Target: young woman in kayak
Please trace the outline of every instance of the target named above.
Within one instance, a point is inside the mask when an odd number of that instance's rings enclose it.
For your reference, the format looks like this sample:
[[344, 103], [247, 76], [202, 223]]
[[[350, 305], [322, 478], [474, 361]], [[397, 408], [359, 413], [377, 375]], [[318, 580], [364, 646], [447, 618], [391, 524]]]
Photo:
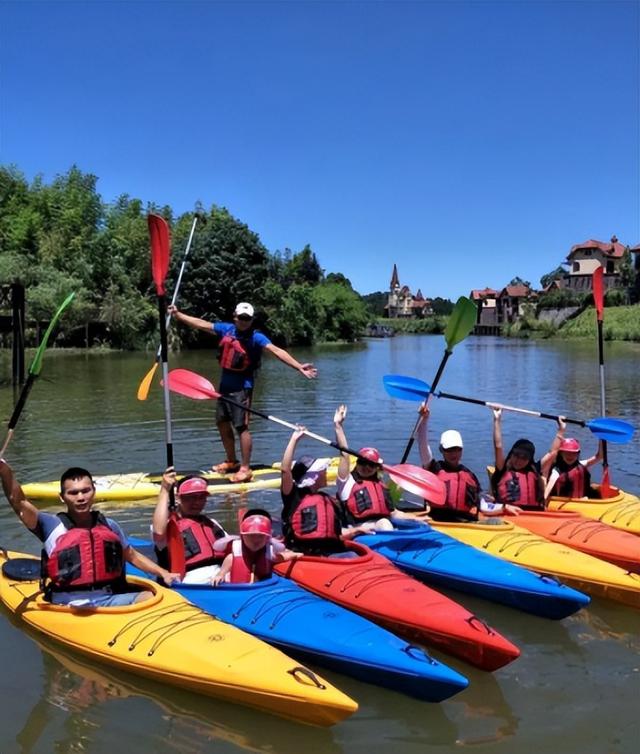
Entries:
[[[341, 453], [337, 478], [337, 498], [342, 504], [346, 522], [351, 526], [363, 525], [367, 530], [393, 530], [394, 526], [389, 517], [409, 518], [413, 517], [395, 509], [387, 488], [381, 479], [383, 461], [377, 449], [371, 446], [359, 449], [355, 467], [351, 472], [349, 454]], [[334, 416], [334, 424], [336, 440], [341, 447], [349, 447], [343, 425], [347, 414], [347, 405], [341, 404], [336, 410]]]
[[491, 479], [492, 490], [497, 504], [504, 506], [507, 513], [509, 506], [522, 510], [542, 510], [546, 509], [545, 498], [545, 479], [541, 470], [548, 470], [551, 459], [551, 452], [547, 453], [539, 462], [535, 462], [535, 445], [525, 437], [516, 441], [506, 456], [503, 449], [501, 419], [503, 410], [493, 407], [493, 438], [495, 458], [495, 470]]
[[345, 519], [342, 507], [336, 499], [321, 489], [327, 485], [326, 471], [329, 465], [329, 459], [315, 458], [303, 455], [294, 462], [294, 455], [297, 444], [306, 431], [303, 426], [293, 432], [285, 450], [281, 465], [282, 524], [286, 543], [289, 548], [310, 555], [328, 555], [340, 557], [348, 557], [352, 554], [344, 545], [344, 539], [353, 539], [358, 533], [370, 531], [371, 527], [361, 526], [349, 527]]
[[169, 467], [164, 472], [156, 506], [153, 516], [152, 531], [156, 555], [159, 563], [168, 566], [168, 554], [166, 534], [169, 517], [169, 495], [171, 487], [176, 485], [176, 498], [178, 517], [178, 525], [184, 545], [186, 572], [182, 582], [189, 584], [207, 584], [217, 575], [225, 550], [215, 544], [226, 537], [226, 533], [217, 521], [203, 514], [208, 494], [207, 484], [206, 480], [198, 476], [185, 477], [176, 484], [176, 475], [174, 467]]
[[270, 513], [261, 509], [251, 509], [244, 514], [240, 527], [240, 537], [230, 541], [227, 546], [227, 554], [219, 571], [211, 581], [214, 586], [225, 581], [231, 583], [251, 583], [271, 578], [274, 563], [286, 561], [301, 557], [301, 553], [296, 553], [286, 549], [283, 544], [272, 538], [272, 523]]
[[602, 443], [599, 442], [596, 454], [586, 459], [580, 460], [580, 442], [574, 438], [565, 438], [566, 423], [561, 415], [558, 421], [558, 430], [548, 455], [548, 473], [543, 467], [543, 472], [548, 479], [545, 491], [546, 499], [553, 496], [579, 499], [583, 498], [596, 497], [591, 482], [589, 468], [599, 462], [602, 458]]
[[95, 488], [91, 474], [85, 469], [73, 467], [64, 472], [60, 481], [60, 499], [66, 506], [66, 512], [56, 515], [39, 511], [25, 496], [10, 467], [4, 459], [0, 459], [0, 477], [5, 495], [21, 521], [43, 544], [43, 568], [46, 575], [46, 597], [56, 604], [70, 604], [76, 607], [110, 607], [127, 605], [143, 601], [154, 596], [150, 590], [132, 591], [125, 580], [124, 563], [128, 562], [149, 574], [157, 577], [169, 585], [180, 578], [179, 574], [171, 573], [135, 550], [129, 543], [121, 528], [114, 520], [92, 511], [95, 494]]

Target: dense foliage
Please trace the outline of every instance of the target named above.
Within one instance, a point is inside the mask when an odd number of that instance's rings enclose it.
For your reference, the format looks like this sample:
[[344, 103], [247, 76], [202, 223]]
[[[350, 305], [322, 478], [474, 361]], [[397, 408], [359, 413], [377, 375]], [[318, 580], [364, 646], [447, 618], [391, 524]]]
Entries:
[[[112, 203], [105, 203], [96, 190], [97, 178], [74, 167], [47, 185], [38, 177], [30, 185], [16, 167], [0, 167], [0, 283], [21, 282], [25, 285], [29, 320], [47, 321], [68, 292], [77, 291], [74, 304], [65, 315], [65, 342], [81, 341], [88, 322], [105, 344], [120, 348], [137, 348], [157, 342], [157, 311], [150, 269], [147, 215], [151, 210], [165, 217], [171, 226], [173, 251], [168, 281], [176, 281], [195, 213], [174, 217], [171, 208], [147, 204], [123, 194]], [[362, 334], [371, 316], [363, 299], [354, 291], [349, 280], [340, 273], [325, 273], [312, 249], [307, 245], [299, 252], [270, 253], [252, 230], [221, 207], [213, 206], [205, 212], [202, 207], [180, 290], [179, 307], [204, 319], [229, 319], [238, 300], [250, 300], [256, 308], [258, 323], [279, 344], [312, 343], [324, 340], [353, 340]], [[195, 341], [199, 334], [188, 328], [180, 328], [179, 337]]]

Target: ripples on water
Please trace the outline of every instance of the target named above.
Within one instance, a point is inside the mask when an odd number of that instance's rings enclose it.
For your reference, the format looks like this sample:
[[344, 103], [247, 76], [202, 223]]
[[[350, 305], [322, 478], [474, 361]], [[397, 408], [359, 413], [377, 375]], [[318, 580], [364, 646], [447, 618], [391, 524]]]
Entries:
[[[475, 599], [452, 594], [523, 648], [520, 660], [490, 676], [440, 654], [440, 658], [471, 678], [469, 689], [442, 705], [428, 705], [325, 671], [324, 675], [360, 702], [358, 715], [330, 731], [311, 729], [106, 669], [17, 628], [3, 610], [0, 615], [0, 661], [4, 667], [5, 692], [0, 719], [0, 752], [106, 752], [129, 744], [138, 752], [272, 752], [279, 754], [395, 751], [404, 754], [459, 750], [524, 754], [533, 751], [590, 754], [636, 754], [638, 740], [639, 644], [637, 612], [597, 599], [590, 608], [558, 624]], [[162, 398], [157, 380], [147, 402], [136, 401], [137, 385], [151, 364], [151, 354], [49, 354], [40, 380], [34, 388], [7, 456], [25, 481], [53, 479], [68, 465], [85, 465], [96, 473], [163, 469], [165, 456]], [[443, 337], [403, 337], [350, 346], [332, 346], [294, 353], [301, 360], [316, 361], [321, 377], [311, 382], [272, 359], [265, 359], [254, 401], [259, 410], [308, 427], [333, 439], [332, 416], [338, 403], [348, 403], [347, 436], [351, 447], [376, 444], [387, 462], [399, 462], [419, 405], [388, 398], [381, 377], [392, 372], [431, 381], [445, 349]], [[438, 387], [448, 392], [589, 420], [601, 415], [596, 344], [516, 341], [471, 337], [456, 347]], [[215, 402], [195, 402], [172, 396], [173, 440], [179, 467], [206, 467], [223, 456], [213, 422]], [[484, 480], [483, 466], [492, 461], [490, 410], [444, 399], [433, 399], [430, 436], [435, 450], [440, 431], [454, 426], [464, 434], [465, 461]], [[607, 414], [639, 424], [638, 344], [606, 343]], [[608, 446], [613, 482], [637, 493], [640, 489], [640, 435], [631, 444]], [[513, 414], [504, 414], [505, 446], [521, 436], [530, 436], [542, 454], [555, 434], [555, 423]], [[253, 418], [254, 461], [269, 462], [280, 458], [289, 433], [279, 425]], [[3, 545], [35, 553], [35, 539], [18, 524], [5, 502], [0, 509]], [[151, 507], [136, 505], [104, 507], [132, 534], [148, 536]], [[216, 379], [211, 351], [176, 354], [171, 365], [190, 368]], [[238, 507], [250, 499], [233, 496], [211, 498], [210, 508], [225, 526], [234, 527]], [[0, 416], [5, 426], [15, 399], [11, 388], [0, 388]], [[278, 491], [267, 491], [259, 498], [274, 514], [280, 512]], [[333, 455], [325, 446], [304, 439], [300, 449], [319, 455]], [[586, 454], [597, 446], [590, 431], [577, 428]], [[409, 460], [418, 463], [417, 448]]]

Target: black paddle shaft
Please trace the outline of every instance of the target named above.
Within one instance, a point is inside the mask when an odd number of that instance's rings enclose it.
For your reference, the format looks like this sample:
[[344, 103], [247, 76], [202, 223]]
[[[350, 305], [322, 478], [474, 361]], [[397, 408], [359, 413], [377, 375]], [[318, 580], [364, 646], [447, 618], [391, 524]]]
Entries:
[[[452, 350], [446, 349], [433, 382], [429, 390], [429, 393], [426, 398], [427, 401], [432, 393], [433, 395], [439, 382], [447, 362], [452, 353]], [[409, 455], [414, 443], [416, 433], [422, 417], [420, 414], [417, 419], [408, 442], [401, 459], [401, 463], [405, 463]]]

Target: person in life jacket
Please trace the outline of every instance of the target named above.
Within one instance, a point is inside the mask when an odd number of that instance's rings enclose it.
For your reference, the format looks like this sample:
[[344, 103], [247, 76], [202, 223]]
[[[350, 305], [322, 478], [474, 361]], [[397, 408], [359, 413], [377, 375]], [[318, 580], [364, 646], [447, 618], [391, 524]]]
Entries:
[[208, 584], [218, 572], [224, 556], [224, 546], [227, 536], [221, 525], [216, 521], [203, 514], [208, 495], [207, 480], [198, 476], [186, 476], [176, 483], [176, 473], [174, 467], [169, 467], [164, 472], [152, 523], [152, 532], [157, 560], [163, 565], [168, 565], [168, 552], [166, 534], [170, 514], [169, 505], [171, 487], [175, 485], [178, 526], [184, 547], [186, 572], [182, 582], [189, 584]]
[[214, 587], [224, 581], [230, 583], [252, 583], [270, 578], [273, 571], [273, 564], [298, 558], [302, 554], [287, 550], [283, 544], [272, 537], [272, 523], [270, 514], [262, 509], [251, 509], [244, 514], [240, 527], [240, 537], [232, 540], [227, 547], [228, 552], [218, 573], [212, 580]]
[[306, 431], [304, 427], [299, 427], [292, 434], [284, 453], [281, 465], [282, 524], [286, 544], [290, 549], [312, 555], [329, 555], [337, 557], [351, 557], [353, 552], [344, 547], [344, 540], [351, 539], [359, 533], [369, 531], [370, 527], [363, 525], [351, 527], [347, 524], [342, 507], [338, 500], [322, 490], [327, 484], [327, 471], [330, 461], [324, 458], [315, 459], [306, 455], [300, 457], [294, 462], [294, 455], [297, 444]]
[[[350, 471], [351, 455], [342, 451], [338, 468], [337, 483], [337, 497], [342, 504], [346, 521], [351, 527], [363, 525], [364, 531], [394, 530], [394, 526], [390, 516], [398, 518], [411, 517], [404, 513], [396, 510], [388, 490], [381, 478], [383, 460], [376, 448], [363, 447], [358, 452], [354, 469]], [[334, 413], [334, 426], [337, 445], [344, 448], [348, 447], [344, 424], [347, 414], [347, 405], [341, 404]]]
[[503, 451], [501, 421], [502, 409], [492, 407], [494, 420], [493, 425], [493, 436], [495, 459], [495, 469], [491, 478], [491, 484], [496, 503], [505, 507], [510, 505], [519, 510], [544, 510], [546, 506], [544, 495], [544, 479], [540, 469], [548, 466], [549, 454], [545, 455], [540, 463], [535, 461], [535, 445], [525, 437], [516, 441], [506, 456]]
[[422, 419], [419, 424], [417, 433], [418, 445], [422, 464], [425, 469], [437, 475], [445, 484], [447, 496], [443, 505], [430, 504], [429, 513], [431, 518], [437, 521], [487, 521], [503, 512], [502, 507], [498, 510], [487, 496], [482, 495], [480, 482], [474, 472], [462, 464], [463, 448], [463, 440], [460, 432], [454, 429], [447, 429], [440, 435], [439, 448], [442, 460], [434, 459], [428, 440], [428, 427], [430, 412], [428, 405], [422, 404], [419, 410]]
[[[211, 322], [185, 314], [172, 305], [168, 307], [168, 313], [180, 322], [190, 327], [214, 334], [218, 338], [221, 373], [219, 389], [220, 394], [234, 401], [236, 405], [220, 399], [216, 407], [216, 421], [226, 455], [225, 460], [212, 466], [212, 470], [221, 473], [232, 473], [231, 482], [249, 482], [252, 477], [250, 465], [252, 442], [249, 426], [250, 413], [246, 410], [251, 407], [252, 395], [256, 373], [260, 366], [262, 352], [266, 351], [288, 366], [301, 373], [305, 378], [312, 379], [317, 376], [317, 370], [312, 363], [301, 363], [285, 350], [274, 345], [267, 336], [254, 327], [254, 308], [250, 303], [242, 302], [235, 307], [233, 322]], [[234, 429], [238, 437], [240, 450], [240, 462], [237, 457]]]
[[549, 452], [547, 468], [542, 469], [544, 475], [548, 479], [545, 490], [545, 499], [553, 496], [578, 499], [594, 497], [598, 495], [591, 486], [591, 479], [589, 468], [602, 459], [602, 442], [599, 442], [596, 454], [586, 459], [580, 459], [581, 446], [578, 440], [574, 438], [565, 438], [566, 424], [564, 417], [560, 416], [558, 420], [558, 430]]
[[4, 492], [14, 511], [25, 525], [43, 544], [43, 568], [47, 597], [56, 604], [70, 604], [76, 607], [106, 607], [128, 605], [146, 600], [154, 596], [151, 590], [137, 591], [127, 583], [124, 577], [124, 563], [128, 562], [151, 575], [158, 577], [167, 585], [179, 580], [179, 575], [161, 567], [131, 546], [119, 525], [112, 519], [92, 511], [95, 495], [95, 487], [92, 476], [85, 468], [73, 467], [64, 472], [60, 481], [60, 500], [67, 506], [64, 514], [55, 515], [39, 511], [26, 497], [11, 468], [4, 459], [0, 459], [0, 477]]

